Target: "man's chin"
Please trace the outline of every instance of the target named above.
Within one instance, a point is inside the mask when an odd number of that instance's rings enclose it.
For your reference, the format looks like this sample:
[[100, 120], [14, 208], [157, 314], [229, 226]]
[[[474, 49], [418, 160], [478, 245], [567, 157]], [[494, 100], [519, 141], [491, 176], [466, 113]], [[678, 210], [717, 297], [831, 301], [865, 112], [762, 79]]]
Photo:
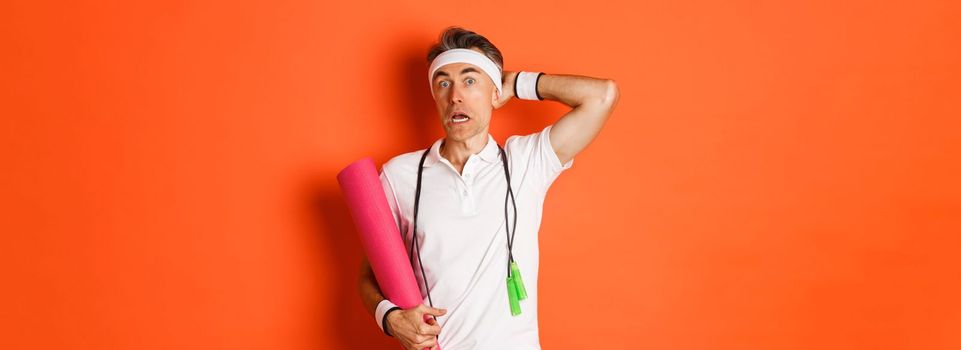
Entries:
[[456, 127], [452, 128], [445, 129], [446, 133], [446, 138], [453, 141], [464, 141], [469, 139], [476, 134], [476, 130], [472, 129], [464, 128], [459, 128]]

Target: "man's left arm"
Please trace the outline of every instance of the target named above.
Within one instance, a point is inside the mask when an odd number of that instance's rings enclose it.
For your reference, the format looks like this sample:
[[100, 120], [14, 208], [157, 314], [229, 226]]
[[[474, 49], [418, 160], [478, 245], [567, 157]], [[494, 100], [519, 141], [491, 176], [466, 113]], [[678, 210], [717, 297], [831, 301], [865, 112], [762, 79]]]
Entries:
[[[561, 117], [552, 127], [550, 133], [551, 144], [561, 163], [565, 164], [577, 154], [587, 147], [599, 133], [614, 109], [619, 97], [618, 87], [613, 80], [574, 75], [556, 74], [543, 74], [537, 83], [537, 92], [545, 99], [557, 101], [569, 106], [573, 109]], [[504, 79], [512, 83], [517, 73], [511, 71]]]

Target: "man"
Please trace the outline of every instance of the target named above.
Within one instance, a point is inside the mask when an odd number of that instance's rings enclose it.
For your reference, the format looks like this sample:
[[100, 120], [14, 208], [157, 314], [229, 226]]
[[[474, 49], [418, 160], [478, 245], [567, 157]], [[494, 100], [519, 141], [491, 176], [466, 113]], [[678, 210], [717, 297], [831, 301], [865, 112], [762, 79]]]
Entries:
[[[440, 344], [444, 350], [477, 349], [540, 349], [537, 321], [538, 235], [544, 198], [550, 185], [562, 171], [571, 167], [575, 156], [597, 136], [617, 103], [618, 91], [615, 81], [581, 76], [503, 71], [502, 53], [482, 35], [455, 26], [445, 30], [428, 54], [430, 88], [446, 135], [429, 148], [396, 156], [384, 165], [380, 177], [396, 221], [410, 252], [415, 273], [425, 304], [401, 310], [383, 297], [368, 262], [364, 261], [359, 289], [365, 306], [387, 334], [396, 337], [405, 349], [425, 349]], [[530, 135], [509, 137], [502, 149], [488, 132], [493, 112], [515, 97], [530, 100], [555, 100], [573, 108], [554, 124]], [[526, 288], [526, 299], [520, 293], [519, 285]]]

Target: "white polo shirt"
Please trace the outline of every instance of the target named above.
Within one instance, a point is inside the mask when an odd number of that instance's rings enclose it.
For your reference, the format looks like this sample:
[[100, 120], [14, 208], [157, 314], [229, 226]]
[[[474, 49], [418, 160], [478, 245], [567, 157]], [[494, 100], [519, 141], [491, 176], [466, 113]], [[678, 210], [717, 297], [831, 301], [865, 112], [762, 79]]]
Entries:
[[[506, 286], [508, 260], [504, 208], [507, 186], [497, 144], [493, 137], [488, 134], [488, 143], [479, 153], [469, 156], [460, 175], [439, 153], [441, 138], [432, 145], [424, 165], [418, 224], [418, 247], [434, 307], [447, 309], [447, 314], [437, 318], [442, 328], [438, 342], [443, 350], [492, 349], [540, 349], [537, 319], [538, 271], [539, 263], [538, 234], [546, 191], [561, 172], [571, 167], [573, 159], [562, 165], [549, 142], [550, 125], [539, 132], [527, 135], [508, 137], [505, 147], [518, 214], [513, 252], [529, 297], [520, 302], [522, 314], [511, 316]], [[383, 165], [380, 177], [390, 206], [408, 248], [412, 240], [413, 210], [418, 167], [424, 149], [396, 156]], [[428, 304], [425, 284], [415, 257], [414, 272], [424, 298], [424, 304]], [[513, 205], [509, 209], [511, 225], [514, 219]]]

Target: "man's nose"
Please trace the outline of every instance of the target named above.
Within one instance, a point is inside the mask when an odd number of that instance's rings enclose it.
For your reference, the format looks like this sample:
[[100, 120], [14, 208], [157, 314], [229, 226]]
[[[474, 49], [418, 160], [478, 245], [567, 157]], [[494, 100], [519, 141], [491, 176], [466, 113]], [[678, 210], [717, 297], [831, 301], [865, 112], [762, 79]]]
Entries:
[[463, 102], [462, 89], [462, 88], [456, 86], [456, 84], [452, 84], [450, 88], [450, 102], [453, 103], [459, 103]]

